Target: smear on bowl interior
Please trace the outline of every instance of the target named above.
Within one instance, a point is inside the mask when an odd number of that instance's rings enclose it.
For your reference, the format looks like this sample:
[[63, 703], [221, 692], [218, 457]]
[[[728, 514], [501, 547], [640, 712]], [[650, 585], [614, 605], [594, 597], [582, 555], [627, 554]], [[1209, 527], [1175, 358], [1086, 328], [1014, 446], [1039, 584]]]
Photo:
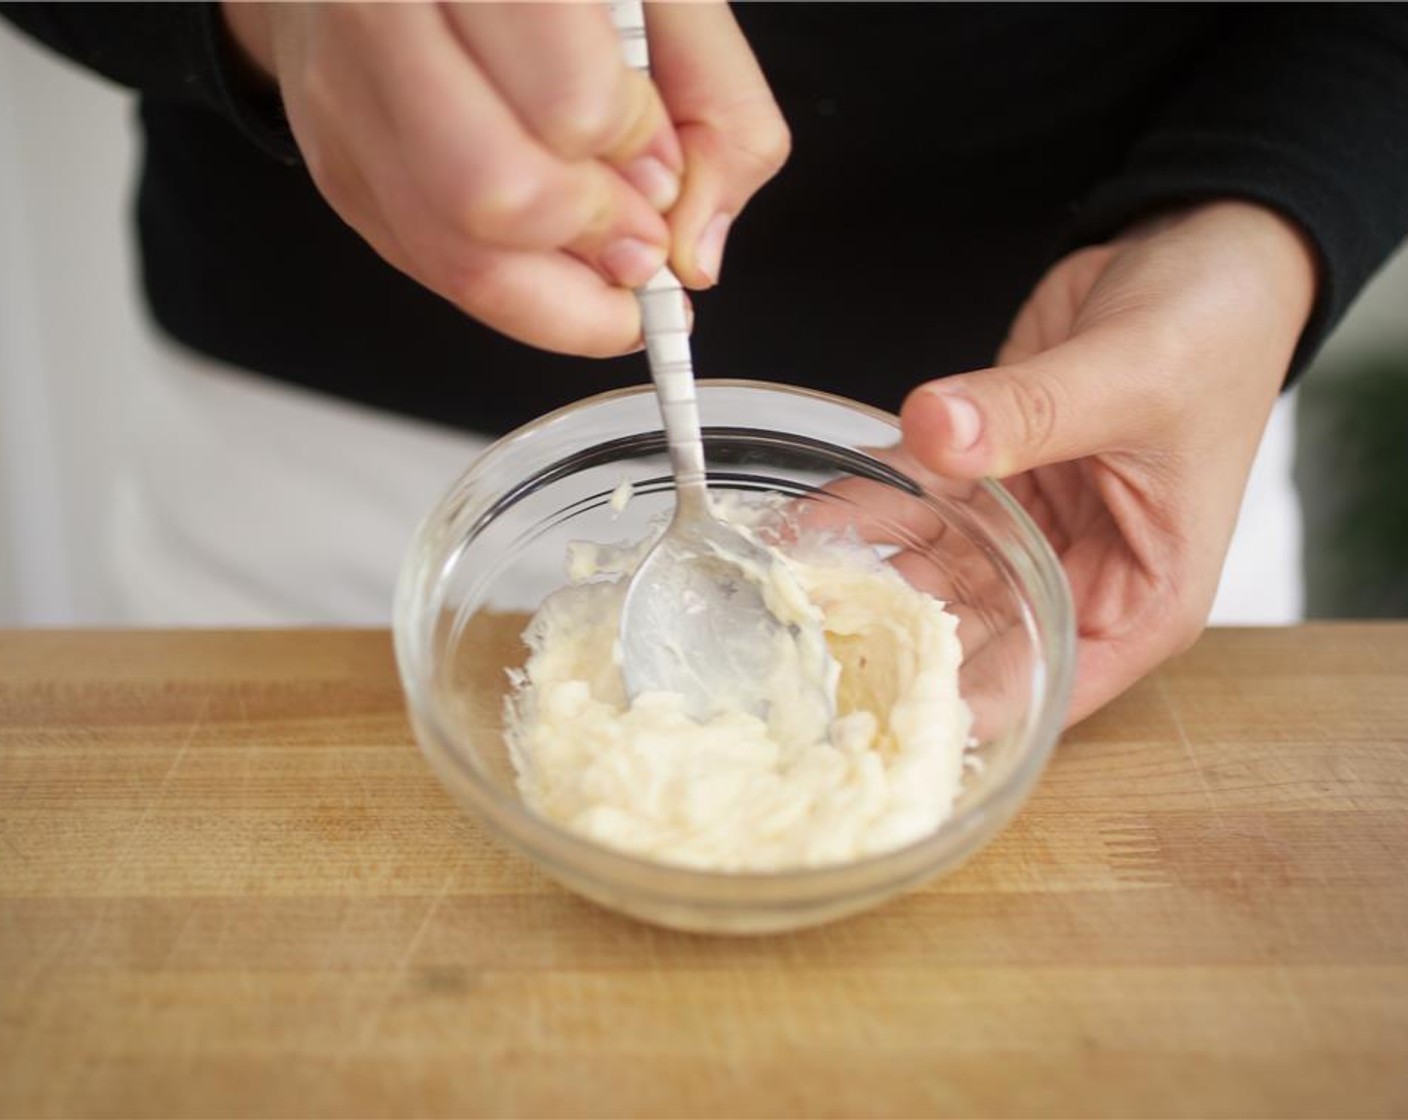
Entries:
[[524, 632], [531, 656], [513, 679], [506, 715], [509, 745], [524, 800], [537, 814], [610, 847], [679, 866], [722, 871], [770, 871], [847, 862], [898, 848], [934, 831], [950, 815], [961, 786], [972, 715], [959, 693], [960, 646], [956, 619], [941, 601], [911, 585], [870, 546], [837, 533], [783, 528], [786, 505], [778, 495], [722, 495], [714, 499], [720, 514], [769, 546], [774, 563], [767, 580], [805, 597], [804, 608], [816, 611], [831, 655], [827, 719], [800, 718], [788, 695], [778, 695], [766, 719], [741, 711], [723, 711], [704, 723], [688, 717], [677, 694], [647, 692], [628, 704], [618, 662], [617, 629], [627, 578], [652, 541], [623, 546], [572, 545], [568, 584], [545, 600]]

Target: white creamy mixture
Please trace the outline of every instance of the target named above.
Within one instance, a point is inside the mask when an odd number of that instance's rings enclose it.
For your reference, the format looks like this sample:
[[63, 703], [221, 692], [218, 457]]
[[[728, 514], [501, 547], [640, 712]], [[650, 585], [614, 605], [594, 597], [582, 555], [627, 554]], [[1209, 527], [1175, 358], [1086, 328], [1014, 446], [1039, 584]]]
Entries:
[[[769, 722], [745, 712], [725, 711], [702, 724], [687, 717], [677, 694], [644, 694], [628, 705], [617, 659], [617, 628], [627, 576], [652, 542], [621, 549], [574, 545], [567, 585], [544, 601], [525, 633], [531, 654], [508, 702], [509, 742], [524, 799], [537, 813], [604, 844], [669, 863], [725, 871], [770, 870], [844, 862], [893, 849], [930, 833], [948, 817], [959, 791], [971, 717], [957, 689], [961, 652], [956, 620], [938, 600], [911, 586], [868, 546], [830, 534], [789, 534], [785, 552], [773, 547], [772, 585], [800, 589], [819, 618], [834, 662], [828, 683], [835, 715], [828, 725], [790, 715], [789, 695], [776, 696]], [[719, 512], [753, 536], [780, 520], [780, 502], [724, 504]]]

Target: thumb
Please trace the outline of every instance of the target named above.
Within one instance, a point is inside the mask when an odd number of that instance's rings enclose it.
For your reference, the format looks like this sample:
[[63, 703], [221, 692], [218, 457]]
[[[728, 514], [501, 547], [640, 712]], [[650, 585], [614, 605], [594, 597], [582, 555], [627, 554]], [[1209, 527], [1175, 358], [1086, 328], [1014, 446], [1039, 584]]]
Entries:
[[1130, 346], [1122, 345], [1117, 332], [1081, 336], [1020, 362], [939, 379], [919, 386], [909, 394], [900, 413], [904, 446], [921, 464], [938, 473], [953, 478], [1006, 477], [1049, 464], [1076, 459], [1104, 451], [1138, 433], [1153, 410], [1149, 395], [1140, 392], [1134, 376], [1140, 368]]

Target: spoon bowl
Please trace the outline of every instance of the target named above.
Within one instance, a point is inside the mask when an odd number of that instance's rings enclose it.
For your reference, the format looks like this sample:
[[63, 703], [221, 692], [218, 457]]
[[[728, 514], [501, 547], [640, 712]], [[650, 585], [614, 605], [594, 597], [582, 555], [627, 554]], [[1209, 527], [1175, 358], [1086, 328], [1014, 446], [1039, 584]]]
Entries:
[[770, 722], [779, 700], [815, 734], [824, 735], [831, 708], [829, 684], [836, 674], [818, 621], [789, 612], [786, 620], [773, 611], [766, 594], [777, 561], [770, 552], [738, 528], [718, 518], [710, 505], [684, 299], [679, 282], [666, 268], [639, 291], [648, 361], [661, 413], [675, 486], [676, 506], [669, 525], [630, 578], [621, 612], [619, 634], [622, 674], [628, 698], [655, 691], [680, 694], [685, 712], [702, 722], [723, 711], [742, 711]]
[[752, 573], [766, 571], [772, 560], [765, 550], [726, 525], [711, 519], [685, 519], [665, 533], [633, 575], [622, 609], [621, 644], [623, 678], [629, 697], [656, 690], [683, 695], [685, 712], [701, 722], [726, 709], [745, 711], [766, 720], [770, 711], [768, 690], [779, 640], [786, 640], [789, 628], [768, 610], [762, 590]]

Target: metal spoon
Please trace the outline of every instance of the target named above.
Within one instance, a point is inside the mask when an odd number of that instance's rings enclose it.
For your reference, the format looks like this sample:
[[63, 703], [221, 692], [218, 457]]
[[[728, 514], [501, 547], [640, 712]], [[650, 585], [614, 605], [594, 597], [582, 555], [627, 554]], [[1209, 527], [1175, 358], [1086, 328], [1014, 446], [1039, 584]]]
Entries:
[[[761, 588], [774, 561], [766, 549], [716, 517], [710, 504], [697, 405], [685, 299], [681, 284], [667, 266], [638, 291], [647, 356], [659, 404], [675, 486], [676, 504], [670, 524], [631, 577], [621, 611], [619, 636], [622, 671], [629, 698], [654, 690], [679, 693], [690, 716], [703, 721], [722, 710], [742, 710], [767, 719], [781, 684], [789, 707], [808, 700], [815, 711], [818, 697], [797, 697], [797, 688], [825, 689], [821, 673], [804, 671], [826, 655], [820, 632], [803, 636], [770, 611]], [[642, 7], [636, 2], [612, 3], [612, 13], [629, 65], [648, 71], [648, 56]], [[823, 694], [820, 712], [829, 711]], [[789, 673], [783, 685], [778, 670]]]
[[676, 503], [670, 524], [630, 578], [620, 615], [620, 647], [625, 687], [630, 698], [651, 690], [682, 693], [687, 713], [702, 721], [726, 706], [768, 717], [767, 693], [784, 624], [766, 607], [760, 584], [774, 560], [768, 551], [716, 517], [710, 505], [682, 290], [672, 273], [665, 269], [638, 292], [648, 359], [660, 409], [675, 486]]

